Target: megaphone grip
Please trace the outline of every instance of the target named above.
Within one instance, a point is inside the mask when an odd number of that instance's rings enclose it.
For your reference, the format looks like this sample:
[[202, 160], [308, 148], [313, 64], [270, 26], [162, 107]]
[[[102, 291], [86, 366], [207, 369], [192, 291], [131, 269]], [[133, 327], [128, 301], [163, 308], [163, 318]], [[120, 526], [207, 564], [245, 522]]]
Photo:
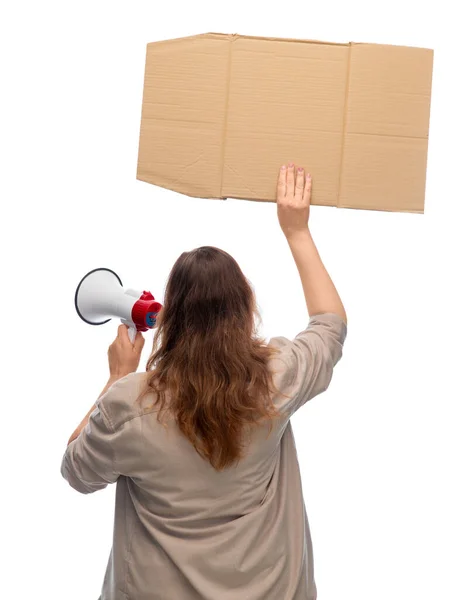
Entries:
[[130, 340], [133, 345], [136, 337], [137, 331], [138, 330], [134, 327], [129, 327], [128, 330], [128, 335]]

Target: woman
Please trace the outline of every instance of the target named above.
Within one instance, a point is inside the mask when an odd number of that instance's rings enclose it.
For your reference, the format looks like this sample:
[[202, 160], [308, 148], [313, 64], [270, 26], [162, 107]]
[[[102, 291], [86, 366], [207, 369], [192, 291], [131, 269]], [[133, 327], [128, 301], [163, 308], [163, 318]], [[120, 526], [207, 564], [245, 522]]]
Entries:
[[277, 215], [300, 274], [310, 320], [308, 326], [291, 341], [283, 337], [272, 338], [267, 346], [255, 335], [254, 318], [257, 309], [251, 288], [235, 261], [226, 253], [208, 246], [181, 255], [171, 271], [152, 351], [145, 373], [136, 373], [144, 340], [139, 333], [133, 346], [123, 324], [109, 350], [110, 379], [93, 408], [70, 439], [60, 470], [71, 486], [82, 493], [91, 493], [117, 481], [113, 546], [99, 600], [314, 600], [317, 596], [313, 570], [312, 546], [302, 493], [300, 475], [290, 417], [310, 399], [327, 389], [346, 337], [346, 315], [341, 300], [321, 260], [308, 229], [311, 178], [292, 164], [280, 168], [277, 191]]

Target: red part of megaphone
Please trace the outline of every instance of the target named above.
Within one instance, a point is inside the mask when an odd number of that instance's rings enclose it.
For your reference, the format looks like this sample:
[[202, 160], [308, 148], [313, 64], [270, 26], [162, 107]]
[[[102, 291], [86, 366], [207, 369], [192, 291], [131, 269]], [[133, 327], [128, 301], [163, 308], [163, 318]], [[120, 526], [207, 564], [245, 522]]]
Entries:
[[143, 291], [141, 297], [137, 300], [133, 306], [131, 316], [132, 316], [132, 320], [138, 331], [146, 331], [154, 327], [156, 322], [156, 318], [162, 307], [160, 303], [156, 301], [153, 295], [148, 291]]

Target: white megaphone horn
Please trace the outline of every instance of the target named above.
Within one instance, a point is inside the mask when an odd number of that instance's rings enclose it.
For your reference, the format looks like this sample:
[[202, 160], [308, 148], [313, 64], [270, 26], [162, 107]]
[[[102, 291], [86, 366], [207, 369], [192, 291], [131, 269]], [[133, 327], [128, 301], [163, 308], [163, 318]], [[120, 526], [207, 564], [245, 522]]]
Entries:
[[156, 326], [156, 318], [162, 307], [160, 303], [156, 301], [153, 295], [147, 291], [142, 292], [131, 289], [124, 289], [121, 280], [115, 272], [106, 268], [99, 268], [91, 271], [82, 278], [75, 292], [75, 308], [82, 320], [91, 325], [102, 325], [114, 318], [120, 318], [123, 324], [127, 325], [130, 340], [133, 344], [137, 331], [146, 331]]

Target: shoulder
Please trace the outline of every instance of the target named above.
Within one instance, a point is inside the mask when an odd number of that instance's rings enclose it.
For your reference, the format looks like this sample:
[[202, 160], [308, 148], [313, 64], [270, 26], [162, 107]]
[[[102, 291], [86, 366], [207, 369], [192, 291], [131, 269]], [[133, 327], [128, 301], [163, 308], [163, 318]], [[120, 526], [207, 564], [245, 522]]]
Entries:
[[289, 380], [300, 366], [304, 367], [307, 360], [311, 360], [315, 357], [332, 356], [336, 363], [347, 334], [347, 326], [340, 316], [333, 313], [324, 313], [311, 316], [306, 327], [298, 332], [293, 339], [282, 336], [272, 337], [269, 341], [268, 346], [275, 347], [277, 351], [270, 363], [277, 372], [285, 373]]
[[124, 423], [143, 414], [142, 403], [136, 401], [144, 388], [147, 372], [141, 372], [139, 373], [132, 373], [116, 381], [98, 401], [99, 408], [109, 422], [114, 431], [121, 427]]
[[293, 357], [295, 350], [307, 343], [327, 342], [331, 339], [342, 345], [347, 335], [347, 326], [341, 317], [333, 313], [321, 313], [310, 317], [307, 326], [303, 329], [292, 339], [282, 336], [270, 338], [269, 345], [277, 348], [279, 352], [278, 357], [285, 362]]

